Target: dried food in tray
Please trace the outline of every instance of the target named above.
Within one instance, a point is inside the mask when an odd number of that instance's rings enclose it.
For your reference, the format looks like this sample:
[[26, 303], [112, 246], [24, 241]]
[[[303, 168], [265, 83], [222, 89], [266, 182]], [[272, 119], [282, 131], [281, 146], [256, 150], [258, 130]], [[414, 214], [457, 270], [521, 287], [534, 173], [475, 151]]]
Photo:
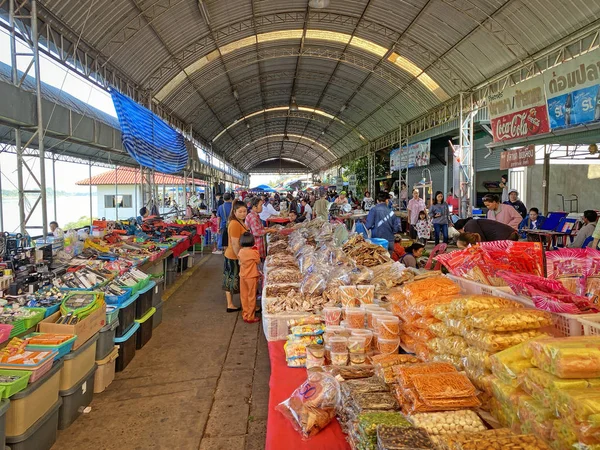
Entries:
[[359, 414], [357, 418], [357, 427], [361, 433], [367, 436], [376, 436], [378, 426], [385, 425], [408, 428], [412, 426], [411, 422], [401, 413], [394, 411], [371, 411], [369, 412], [364, 412]]
[[428, 434], [424, 429], [413, 427], [397, 427], [385, 425], [378, 425], [377, 430], [378, 450], [432, 450], [436, 448]]
[[342, 381], [341, 385], [342, 393], [347, 397], [352, 398], [356, 394], [362, 393], [385, 392], [389, 391], [388, 387], [377, 378], [375, 377], [368, 378]]

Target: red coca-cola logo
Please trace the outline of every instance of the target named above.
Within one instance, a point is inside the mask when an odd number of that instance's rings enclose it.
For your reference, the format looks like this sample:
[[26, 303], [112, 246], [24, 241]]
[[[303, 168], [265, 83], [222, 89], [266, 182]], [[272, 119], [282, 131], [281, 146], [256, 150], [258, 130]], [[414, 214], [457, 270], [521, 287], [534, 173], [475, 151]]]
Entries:
[[537, 107], [498, 118], [492, 121], [495, 141], [500, 141], [514, 139], [547, 132], [549, 131], [547, 117], [544, 107]]

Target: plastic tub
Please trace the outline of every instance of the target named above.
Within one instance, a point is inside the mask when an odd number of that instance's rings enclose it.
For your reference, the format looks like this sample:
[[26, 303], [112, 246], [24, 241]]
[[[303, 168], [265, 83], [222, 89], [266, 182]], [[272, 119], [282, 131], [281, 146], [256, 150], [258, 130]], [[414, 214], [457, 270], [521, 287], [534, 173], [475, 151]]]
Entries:
[[347, 352], [348, 338], [341, 336], [333, 336], [327, 340], [327, 344], [330, 349], [332, 353], [342, 353]]
[[162, 297], [164, 289], [164, 278], [161, 276], [162, 277], [154, 280], [155, 285], [152, 291], [152, 306], [157, 307], [158, 305], [162, 305], [163, 301], [162, 302]]
[[5, 446], [6, 434], [6, 413], [9, 407], [9, 400], [3, 399], [5, 400], [0, 401], [0, 445]]
[[339, 325], [341, 320], [342, 312], [342, 308], [338, 307], [324, 307], [323, 310], [326, 325], [329, 326], [334, 325]]
[[[54, 359], [57, 360], [61, 358], [67, 354], [71, 351], [77, 336], [72, 337], [61, 344], [55, 345], [27, 345], [26, 348], [27, 350], [38, 351], [42, 351], [57, 350], [57, 354]], [[26, 336], [25, 339], [48, 333], [39, 333], [35, 332], [37, 333], [32, 333]]]
[[97, 343], [99, 337], [99, 333], [97, 333], [83, 345], [76, 350], [68, 354], [63, 358], [64, 362], [64, 366], [61, 372], [60, 385], [60, 390], [65, 391], [70, 389], [78, 383], [91, 369], [95, 363], [95, 359]]
[[149, 310], [152, 306], [153, 294], [153, 290], [155, 286], [155, 282], [150, 282], [147, 286], [142, 289], [138, 290], [138, 299], [136, 305], [135, 319], [140, 320], [147, 314]]
[[25, 309], [37, 313], [31, 317], [22, 320], [24, 324], [26, 330], [33, 327], [42, 320], [43, 320], [46, 312], [46, 308], [30, 307], [32, 308], [23, 308]]
[[365, 328], [365, 311], [363, 307], [346, 307], [345, 311], [346, 313], [346, 320], [348, 323], [348, 327], [354, 329], [361, 328]]
[[127, 287], [121, 286], [125, 293], [118, 296], [110, 295], [105, 295], [105, 300], [106, 304], [114, 306], [119, 307], [125, 302], [132, 296], [132, 289]]
[[136, 349], [138, 350], [144, 347], [148, 341], [152, 338], [153, 322], [153, 316], [157, 310], [152, 306], [149, 311], [140, 319], [135, 321], [141, 325], [137, 333], [136, 342]]
[[394, 317], [394, 313], [387, 311], [380, 311], [382, 312], [373, 313], [372, 318], [372, 326], [375, 333], [377, 333], [378, 327], [378, 319], [381, 318]]
[[90, 405], [93, 397], [94, 385], [94, 378], [97, 367], [95, 363], [90, 371], [70, 389], [58, 391], [62, 399], [62, 404], [59, 410], [58, 430], [63, 430], [69, 427], [81, 414], [84, 408]]
[[97, 369], [94, 378], [94, 393], [101, 393], [111, 384], [115, 377], [115, 370], [116, 362], [119, 352], [119, 346], [113, 346], [113, 351], [105, 358], [96, 362], [97, 364]]
[[11, 331], [10, 332], [9, 338], [12, 338], [19, 335], [23, 333], [27, 330], [24, 320], [18, 320], [11, 323], [13, 327]]
[[136, 337], [140, 324], [134, 321], [134, 325], [130, 329], [125, 336], [115, 338], [115, 343], [119, 345], [119, 354], [116, 363], [116, 372], [120, 372], [124, 370], [135, 356], [136, 350]]
[[9, 409], [6, 415], [6, 432], [8, 437], [23, 435], [59, 401], [59, 395], [60, 373], [63, 366], [63, 362], [59, 361], [41, 379], [34, 383], [29, 384], [27, 388], [22, 391], [12, 395]]
[[136, 306], [136, 302], [138, 298], [137, 294], [130, 297], [119, 309], [118, 317], [119, 325], [116, 330], [116, 337], [120, 337], [126, 334], [134, 323], [135, 319]]
[[56, 349], [48, 352], [48, 355], [37, 364], [20, 364], [0, 363], [0, 369], [17, 370], [21, 370], [30, 371], [31, 375], [29, 379], [29, 383], [32, 383], [41, 378], [50, 370], [54, 361], [54, 358], [57, 353]]
[[399, 336], [400, 332], [400, 319], [396, 316], [390, 316], [388, 317], [379, 317], [377, 321], [377, 333], [381, 338], [386, 339], [393, 339]]
[[350, 336], [347, 341], [347, 345], [349, 353], [365, 353], [367, 348], [366, 345], [366, 339], [362, 336]]
[[378, 336], [377, 337], [377, 347], [382, 354], [391, 354], [398, 353], [398, 349], [400, 344], [400, 338], [392, 339], [384, 339]]
[[332, 325], [330, 326], [326, 326], [325, 329], [323, 336], [326, 343], [332, 336], [346, 335], [347, 332], [346, 329], [340, 326], [336, 325]]
[[4, 383], [0, 383], [0, 387], [3, 388], [0, 398], [4, 399], [8, 399], [13, 395], [27, 388], [32, 372], [23, 370], [10, 370], [4, 369], [0, 371], [0, 376], [17, 376], [20, 378], [18, 380], [11, 382]]
[[62, 303], [59, 303], [50, 307], [45, 308], [45, 311], [44, 318], [46, 318], [59, 311], [61, 304]]
[[337, 353], [332, 351], [330, 354], [330, 357], [332, 365], [341, 366], [346, 366], [348, 361], [348, 356], [347, 352]]
[[367, 328], [372, 329], [373, 327], [373, 314], [379, 313], [385, 311], [385, 309], [377, 305], [364, 305], [364, 307], [366, 314], [366, 320]]
[[11, 450], [50, 450], [56, 441], [57, 436], [59, 411], [62, 401], [59, 397], [54, 405], [38, 420], [28, 429], [23, 433], [19, 435], [7, 435], [6, 442]]
[[365, 349], [369, 350], [372, 346], [373, 337], [373, 333], [371, 330], [361, 329], [356, 329], [351, 331], [351, 337], [360, 337], [364, 339], [365, 344]]
[[155, 306], [156, 311], [153, 317], [152, 324], [153, 329], [154, 329], [159, 325], [162, 323], [163, 317], [163, 306], [162, 301], [159, 305]]
[[101, 329], [99, 333], [99, 337], [96, 346], [95, 361], [104, 359], [107, 355], [111, 353], [114, 347], [114, 340], [116, 336], [116, 330], [119, 324], [118, 317], [115, 321], [106, 325]]

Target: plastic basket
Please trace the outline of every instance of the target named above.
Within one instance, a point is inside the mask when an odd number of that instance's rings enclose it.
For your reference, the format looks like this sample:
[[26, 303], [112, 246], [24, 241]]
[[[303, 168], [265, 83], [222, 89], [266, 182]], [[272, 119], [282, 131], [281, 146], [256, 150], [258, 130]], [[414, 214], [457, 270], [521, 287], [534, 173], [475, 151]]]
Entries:
[[448, 279], [449, 278], [461, 288], [462, 293], [466, 294], [475, 295], [494, 295], [494, 287], [451, 275], [447, 275]]
[[10, 337], [11, 332], [13, 328], [13, 325], [7, 324], [0, 324], [0, 343], [7, 341]]
[[19, 370], [25, 370], [31, 372], [31, 376], [29, 379], [29, 383], [32, 383], [39, 379], [52, 368], [57, 351], [53, 350], [46, 358], [41, 361], [36, 365], [22, 364], [18, 364], [0, 363], [0, 369]]
[[121, 288], [127, 291], [123, 294], [118, 296], [110, 295], [105, 295], [105, 300], [106, 304], [115, 306], [119, 307], [132, 296], [132, 288], [123, 286]]
[[115, 306], [111, 305], [108, 305], [106, 309], [106, 324], [110, 324], [118, 318], [119, 310], [119, 308]]
[[[74, 343], [78, 336], [74, 336], [61, 344], [55, 345], [27, 345], [26, 348], [27, 350], [36, 351], [48, 351], [55, 350], [58, 352], [54, 359], [57, 360], [61, 358], [67, 354], [71, 352]], [[41, 335], [46, 333], [31, 333], [25, 337], [25, 339]]]
[[13, 327], [10, 333], [9, 339], [19, 335], [23, 333], [27, 330], [27, 328], [23, 319], [22, 319], [14, 321], [11, 325], [13, 326]]
[[0, 383], [0, 385], [3, 389], [2, 393], [0, 394], [0, 398], [5, 399], [25, 389], [27, 386], [32, 373], [31, 371], [23, 370], [14, 370], [2, 369], [0, 372], [0, 376], [19, 376], [19, 379], [15, 381], [6, 383]]
[[44, 317], [46, 312], [46, 308], [31, 307], [33, 308], [24, 308], [28, 310], [37, 313], [30, 317], [23, 319], [24, 325], [26, 330], [33, 327], [39, 323]]
[[46, 318], [57, 312], [60, 309], [61, 303], [57, 303], [57, 304], [50, 307], [45, 308], [45, 311], [44, 318]]
[[584, 316], [579, 318], [579, 321], [583, 328], [583, 334], [586, 336], [600, 336], [600, 314], [598, 315], [592, 315], [595, 317], [590, 317], [590, 315]]

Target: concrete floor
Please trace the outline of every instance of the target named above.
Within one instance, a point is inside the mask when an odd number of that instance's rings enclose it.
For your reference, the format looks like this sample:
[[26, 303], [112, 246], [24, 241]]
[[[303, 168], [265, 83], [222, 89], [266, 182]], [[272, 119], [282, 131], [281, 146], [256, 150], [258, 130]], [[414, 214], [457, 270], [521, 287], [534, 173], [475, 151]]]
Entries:
[[259, 324], [245, 324], [240, 313], [226, 313], [224, 294], [221, 290], [223, 257], [218, 255], [207, 255], [201, 259], [190, 278], [164, 303], [163, 323], [153, 331], [153, 337], [128, 366], [103, 393], [94, 395], [91, 413], [81, 415], [67, 430], [61, 431], [53, 450], [125, 450], [167, 449], [204, 450], [264, 450], [268, 404], [270, 367], [266, 340]]

